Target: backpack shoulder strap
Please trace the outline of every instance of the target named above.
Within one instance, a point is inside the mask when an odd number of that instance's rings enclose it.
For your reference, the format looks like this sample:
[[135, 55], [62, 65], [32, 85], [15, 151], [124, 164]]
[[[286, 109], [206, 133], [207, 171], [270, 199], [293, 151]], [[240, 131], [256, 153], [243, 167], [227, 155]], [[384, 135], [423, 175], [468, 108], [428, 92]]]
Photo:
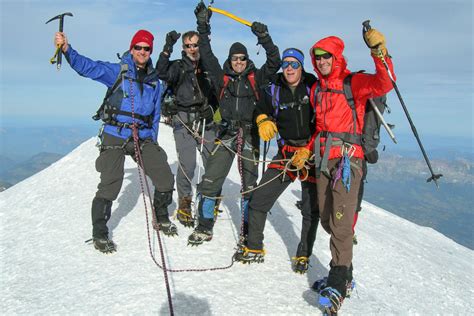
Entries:
[[357, 133], [357, 115], [355, 107], [355, 103], [353, 94], [352, 89], [352, 84], [351, 84], [354, 73], [355, 74], [364, 72], [364, 70], [360, 70], [362, 71], [354, 72], [351, 73], [343, 79], [343, 89], [345, 97], [352, 111], [353, 119], [353, 134], [356, 135]]
[[128, 64], [126, 63], [122, 63], [121, 61], [120, 66], [120, 70], [119, 74], [116, 79], [116, 80], [113, 85], [107, 92], [108, 94], [110, 89], [110, 93], [108, 96], [106, 94], [106, 98], [110, 97], [111, 94], [116, 91], [116, 90], [121, 83], [122, 83], [124, 76], [128, 71]]
[[354, 112], [355, 109], [355, 104], [353, 95], [352, 91], [352, 87], [351, 83], [352, 79], [354, 73], [350, 73], [349, 75], [344, 78], [343, 84], [343, 88], [344, 94], [349, 105]]
[[274, 110], [273, 115], [273, 117], [277, 118], [279, 111], [279, 96], [281, 87], [272, 83], [270, 87], [271, 94], [272, 98], [272, 105]]
[[95, 121], [100, 119], [100, 115], [104, 108], [105, 104], [107, 100], [118, 88], [122, 82], [125, 75], [128, 71], [128, 64], [124, 62], [120, 62], [120, 71], [113, 85], [109, 88], [108, 88], [103, 101], [101, 105], [94, 116], [92, 117]]
[[230, 77], [228, 75], [224, 75], [223, 78], [223, 85], [219, 96], [219, 100], [221, 100], [223, 98], [225, 89], [226, 89], [229, 83]]
[[256, 87], [255, 73], [254, 72], [250, 72], [247, 76], [248, 79], [257, 101], [259, 100], [259, 94]]

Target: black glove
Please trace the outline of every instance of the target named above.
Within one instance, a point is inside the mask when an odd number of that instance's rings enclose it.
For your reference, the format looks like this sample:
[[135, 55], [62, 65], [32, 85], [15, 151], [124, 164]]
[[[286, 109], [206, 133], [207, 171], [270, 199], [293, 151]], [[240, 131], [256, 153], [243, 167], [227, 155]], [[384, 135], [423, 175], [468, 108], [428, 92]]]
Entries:
[[171, 54], [173, 50], [173, 46], [177, 41], [180, 38], [181, 34], [176, 32], [175, 30], [172, 31], [166, 34], [165, 44], [163, 48], [163, 52], [167, 52], [169, 56]]
[[207, 124], [213, 121], [213, 118], [214, 114], [212, 109], [210, 105], [206, 104], [205, 104], [199, 109], [200, 117], [201, 119], [205, 119]]
[[201, 26], [208, 25], [211, 17], [212, 15], [212, 11], [208, 9], [204, 3], [203, 2], [199, 2], [194, 11], [197, 21], [198, 26]]
[[252, 32], [256, 35], [259, 40], [268, 36], [269, 36], [269, 34], [267, 26], [265, 24], [258, 22], [253, 22], [251, 26], [251, 28]]
[[178, 112], [178, 110], [175, 97], [173, 96], [167, 96], [162, 100], [161, 107], [161, 111], [163, 115], [169, 117], [177, 114]]

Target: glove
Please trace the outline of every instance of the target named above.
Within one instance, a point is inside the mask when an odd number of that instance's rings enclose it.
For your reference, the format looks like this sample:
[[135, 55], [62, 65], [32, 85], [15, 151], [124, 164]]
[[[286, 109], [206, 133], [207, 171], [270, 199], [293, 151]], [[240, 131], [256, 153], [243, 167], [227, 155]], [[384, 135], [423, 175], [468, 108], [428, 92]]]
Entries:
[[258, 128], [258, 132], [261, 139], [265, 141], [269, 141], [270, 140], [274, 137], [276, 132], [278, 131], [275, 123], [265, 114], [261, 114], [257, 116], [256, 120]]
[[212, 11], [208, 9], [204, 3], [203, 2], [199, 2], [194, 11], [197, 21], [198, 26], [202, 26], [207, 25], [209, 24], [210, 18], [212, 15]]
[[291, 161], [293, 166], [294, 166], [299, 170], [303, 168], [306, 161], [310, 158], [311, 152], [310, 150], [304, 147], [301, 147], [301, 148], [297, 150], [293, 156]]
[[384, 35], [375, 29], [371, 29], [365, 33], [365, 39], [367, 43], [371, 49], [371, 51], [374, 56], [378, 56], [379, 54], [379, 49], [383, 56], [387, 56], [387, 50], [385, 44], [385, 39]]
[[258, 39], [258, 43], [261, 44], [269, 39], [269, 34], [268, 30], [267, 25], [264, 24], [259, 22], [253, 22], [251, 26], [251, 28], [252, 32], [256, 35]]
[[176, 102], [175, 97], [168, 97], [170, 96], [166, 97], [162, 100], [161, 109], [161, 111], [164, 116], [172, 116], [177, 114], [178, 112], [178, 110]]
[[166, 34], [165, 44], [163, 48], [163, 52], [168, 53], [169, 56], [171, 54], [173, 50], [173, 46], [177, 41], [180, 38], [181, 34], [176, 32], [175, 30], [172, 31]]
[[213, 116], [214, 114], [212, 109], [210, 105], [206, 104], [202, 106], [199, 111], [201, 120], [202, 119], [204, 119], [206, 120], [206, 124], [213, 122]]

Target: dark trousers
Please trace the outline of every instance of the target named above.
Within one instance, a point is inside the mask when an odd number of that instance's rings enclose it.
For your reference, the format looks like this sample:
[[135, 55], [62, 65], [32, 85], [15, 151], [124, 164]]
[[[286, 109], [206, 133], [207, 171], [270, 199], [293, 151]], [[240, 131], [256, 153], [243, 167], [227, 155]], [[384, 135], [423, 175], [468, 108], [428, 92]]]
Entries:
[[[104, 134], [102, 141], [102, 148], [98, 158], [96, 160], [96, 169], [100, 174], [100, 182], [92, 206], [93, 237], [108, 237], [108, 230], [106, 223], [110, 216], [111, 201], [115, 200], [118, 196], [123, 182], [125, 156], [130, 155], [135, 161], [135, 152], [133, 139], [127, 142], [123, 139], [106, 134]], [[167, 156], [164, 150], [157, 144], [150, 140], [140, 140], [141, 153], [145, 174], [151, 179], [156, 191], [161, 193], [168, 192], [172, 192], [174, 184], [174, 178], [167, 160]], [[167, 209], [161, 209], [162, 214], [156, 214], [168, 216]], [[108, 210], [104, 212], [103, 204], [106, 204]]]
[[[256, 190], [251, 197], [249, 204], [249, 228], [247, 242], [248, 248], [259, 250], [263, 249], [264, 230], [267, 214], [271, 209], [279, 197], [292, 182], [288, 175], [278, 177], [270, 182], [269, 181], [277, 176], [282, 170], [268, 168], [262, 177], [259, 184], [268, 183]], [[302, 223], [301, 236], [296, 255], [297, 257], [304, 256], [308, 257], [312, 254], [312, 250], [316, 236], [317, 228], [319, 220], [319, 214], [316, 196], [316, 184], [305, 181], [301, 183], [302, 187]], [[282, 159], [278, 155], [273, 159]]]
[[[228, 149], [222, 144], [218, 144], [207, 160], [205, 168], [205, 173], [202, 178], [202, 181], [198, 184], [197, 189], [204, 197], [215, 197], [219, 195], [222, 189], [223, 184], [227, 177], [233, 162], [235, 154]], [[241, 155], [246, 158], [241, 160], [242, 167], [240, 171], [242, 175], [242, 190], [246, 191], [255, 187], [258, 176], [258, 165], [257, 161], [259, 156], [258, 144], [259, 145], [258, 137], [252, 133], [244, 133], [243, 136], [242, 150]], [[199, 216], [199, 224], [207, 229], [213, 229], [213, 218], [205, 218], [201, 208], [203, 203], [200, 203]], [[221, 140], [234, 151], [237, 152], [238, 140], [236, 136], [225, 135]], [[250, 195], [248, 194], [243, 197], [247, 199]]]

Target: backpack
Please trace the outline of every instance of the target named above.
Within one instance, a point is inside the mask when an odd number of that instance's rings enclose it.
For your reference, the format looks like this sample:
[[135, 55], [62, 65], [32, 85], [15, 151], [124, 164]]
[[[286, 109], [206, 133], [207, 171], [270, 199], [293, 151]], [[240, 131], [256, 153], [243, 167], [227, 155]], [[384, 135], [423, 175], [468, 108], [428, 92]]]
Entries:
[[[255, 76], [254, 72], [250, 72], [249, 74], [248, 72], [247, 78], [249, 82], [253, 92], [257, 101], [259, 100], [259, 94], [257, 90]], [[219, 96], [219, 100], [221, 100], [224, 96], [224, 92], [228, 85], [231, 78], [230, 76], [226, 75], [224, 75], [223, 79], [224, 83]]]
[[[377, 148], [380, 142], [380, 129], [382, 121], [377, 115], [372, 106], [371, 101], [372, 100], [374, 105], [377, 107], [382, 115], [388, 106], [386, 103], [386, 95], [382, 96], [367, 100], [364, 118], [364, 125], [361, 138], [361, 145], [364, 151], [365, 160], [369, 163], [374, 164], [378, 161], [378, 153]], [[351, 84], [353, 73], [351, 73], [344, 79], [343, 86], [345, 97], [353, 113], [354, 120], [356, 120], [355, 104], [354, 101]], [[363, 72], [362, 70], [357, 73]]]
[[[126, 97], [124, 92], [120, 90], [122, 82], [126, 79], [126, 75], [129, 69], [127, 63], [123, 61], [124, 57], [130, 53], [127, 51], [120, 57], [118, 53], [117, 55], [120, 60], [120, 71], [113, 85], [109, 88], [107, 90], [101, 105], [92, 119], [96, 121], [101, 119], [104, 123], [115, 126], [120, 128], [129, 126], [130, 124], [119, 122], [115, 119], [117, 115], [132, 116], [132, 113], [120, 110], [117, 106], [117, 103], [119, 107], [122, 99]], [[140, 125], [139, 129], [147, 128], [151, 128], [153, 121], [153, 115], [144, 116], [136, 113], [134, 113], [134, 117], [144, 122], [145, 125]], [[147, 84], [154, 86], [158, 83], [147, 83]]]

